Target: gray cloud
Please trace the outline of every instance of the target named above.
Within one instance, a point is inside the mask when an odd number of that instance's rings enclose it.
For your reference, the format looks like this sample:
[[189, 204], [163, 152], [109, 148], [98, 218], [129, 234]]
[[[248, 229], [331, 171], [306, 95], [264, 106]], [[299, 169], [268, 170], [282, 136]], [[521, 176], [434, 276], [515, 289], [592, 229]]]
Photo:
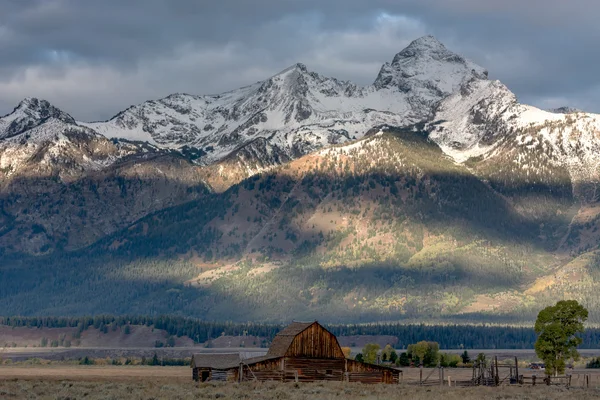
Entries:
[[596, 71], [600, 53], [596, 51], [600, 30], [595, 18], [600, 10], [600, 2], [589, 0], [530, 0], [526, 2], [510, 0], [330, 0], [326, 2], [313, 0], [129, 0], [3, 0], [0, 4], [0, 114], [8, 113], [20, 99], [27, 96], [44, 97], [81, 120], [106, 119], [129, 105], [175, 92], [216, 93], [261, 80], [298, 61], [305, 63], [311, 70], [364, 84], [374, 80], [380, 66], [414, 39], [424, 34], [434, 34], [450, 48], [489, 69], [491, 77], [502, 80], [524, 101], [543, 107], [569, 105], [600, 113], [600, 78]]

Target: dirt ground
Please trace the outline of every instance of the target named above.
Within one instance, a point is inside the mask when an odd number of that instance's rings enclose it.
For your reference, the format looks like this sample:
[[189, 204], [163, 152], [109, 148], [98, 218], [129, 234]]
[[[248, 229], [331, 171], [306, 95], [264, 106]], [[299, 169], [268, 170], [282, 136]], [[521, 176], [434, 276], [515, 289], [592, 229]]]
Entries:
[[[320, 382], [305, 384], [268, 382], [260, 383], [196, 383], [191, 380], [191, 370], [186, 367], [91, 366], [2, 366], [0, 370], [0, 399], [51, 399], [55, 400], [94, 399], [189, 399], [193, 398], [208, 399], [276, 399], [280, 400], [311, 399], [378, 399], [424, 399], [431, 400], [441, 398], [452, 400], [485, 399], [528, 399], [532, 400], [551, 399], [600, 399], [600, 382], [592, 384], [590, 389], [537, 386], [522, 386], [453, 388], [435, 386], [421, 387], [405, 382], [398, 385], [368, 385], [331, 382]], [[405, 372], [405, 376], [413, 377], [418, 368]], [[454, 374], [462, 372], [455, 370]]]

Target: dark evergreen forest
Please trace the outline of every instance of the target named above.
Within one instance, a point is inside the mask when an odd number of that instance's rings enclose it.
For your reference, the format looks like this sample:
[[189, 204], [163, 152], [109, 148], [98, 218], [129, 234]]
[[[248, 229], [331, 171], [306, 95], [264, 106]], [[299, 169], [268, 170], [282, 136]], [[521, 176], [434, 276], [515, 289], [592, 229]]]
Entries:
[[[377, 324], [345, 324], [325, 325], [329, 330], [337, 336], [362, 335], [388, 335], [398, 337], [398, 348], [405, 348], [410, 344], [423, 340], [438, 342], [441, 349], [532, 349], [537, 337], [532, 327], [477, 325], [432, 325], [418, 324], [381, 323]], [[223, 335], [251, 335], [265, 337], [270, 341], [285, 325], [256, 323], [210, 322], [192, 318], [173, 316], [119, 316], [101, 315], [99, 316], [67, 317], [0, 317], [0, 324], [13, 327], [50, 328], [76, 327], [81, 331], [91, 328], [103, 330], [108, 326], [145, 325], [164, 330], [171, 335], [189, 337], [197, 343], [203, 343]], [[580, 348], [597, 348], [600, 341], [600, 328], [588, 328], [582, 336], [583, 342]]]

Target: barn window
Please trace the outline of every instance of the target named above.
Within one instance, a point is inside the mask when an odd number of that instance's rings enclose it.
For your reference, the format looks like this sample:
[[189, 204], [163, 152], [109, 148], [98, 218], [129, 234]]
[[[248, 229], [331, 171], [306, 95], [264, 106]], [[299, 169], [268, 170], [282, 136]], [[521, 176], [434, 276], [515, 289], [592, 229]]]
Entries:
[[333, 375], [333, 370], [329, 369], [327, 371], [326, 369], [326, 374], [329, 375]]

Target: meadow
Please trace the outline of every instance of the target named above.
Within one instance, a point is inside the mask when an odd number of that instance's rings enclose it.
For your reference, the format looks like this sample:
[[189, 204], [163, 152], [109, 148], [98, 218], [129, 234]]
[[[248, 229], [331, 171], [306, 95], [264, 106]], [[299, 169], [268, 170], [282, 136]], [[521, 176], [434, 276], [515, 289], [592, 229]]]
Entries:
[[368, 385], [338, 382], [292, 383], [267, 382], [233, 383], [197, 383], [191, 380], [190, 368], [183, 367], [101, 366], [67, 366], [0, 366], [0, 399], [51, 399], [55, 400], [94, 399], [155, 399], [275, 399], [279, 400], [314, 399], [417, 399], [435, 399], [439, 398], [463, 400], [470, 399], [565, 399], [595, 399], [600, 397], [600, 390], [595, 379], [591, 389], [538, 386], [464, 387], [422, 387], [412, 384], [410, 377], [416, 373], [416, 369], [407, 371], [408, 380], [398, 385]]

